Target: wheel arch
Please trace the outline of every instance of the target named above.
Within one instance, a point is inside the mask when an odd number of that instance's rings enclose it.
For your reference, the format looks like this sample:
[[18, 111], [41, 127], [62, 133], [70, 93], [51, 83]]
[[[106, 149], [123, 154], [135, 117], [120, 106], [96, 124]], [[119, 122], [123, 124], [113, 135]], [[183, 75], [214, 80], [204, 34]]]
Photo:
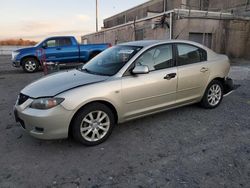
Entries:
[[[217, 107], [221, 102], [223, 98], [224, 92], [225, 78], [221, 77], [216, 77], [210, 80], [209, 81], [206, 87], [206, 88], [203, 93], [202, 97], [200, 101], [200, 105], [205, 108], [207, 109], [211, 109]], [[207, 99], [208, 91], [211, 86], [211, 84], [214, 82], [216, 82], [222, 86], [221, 98], [220, 98], [218, 103], [214, 105], [210, 104], [209, 103]]]
[[71, 137], [72, 135], [72, 125], [74, 120], [76, 116], [79, 112], [80, 111], [85, 107], [88, 105], [92, 104], [93, 103], [98, 103], [103, 104], [110, 108], [114, 114], [115, 119], [115, 123], [119, 122], [118, 121], [118, 113], [114, 105], [111, 103], [107, 101], [103, 100], [95, 100], [97, 101], [92, 101], [85, 104], [76, 111], [71, 119], [68, 130], [68, 137]]
[[224, 90], [225, 84], [225, 78], [223, 77], [216, 77], [212, 79], [212, 80], [211, 79], [207, 85], [208, 86], [212, 81], [217, 80], [218, 81], [222, 84]]
[[206, 85], [206, 86], [203, 91], [202, 93], [202, 97], [203, 97], [205, 93], [207, 88], [212, 81], [216, 80], [221, 82], [224, 88], [225, 78], [217, 76], [218, 77], [214, 77], [214, 78], [209, 80]]
[[224, 84], [225, 78], [221, 77], [217, 77], [213, 79], [210, 81], [210, 82], [214, 80], [218, 80], [219, 81], [223, 84]]
[[31, 55], [27, 55], [29, 56], [25, 56], [20, 59], [20, 65], [22, 66], [24, 60], [28, 58], [32, 58], [36, 59], [40, 66], [40, 61], [37, 56]]

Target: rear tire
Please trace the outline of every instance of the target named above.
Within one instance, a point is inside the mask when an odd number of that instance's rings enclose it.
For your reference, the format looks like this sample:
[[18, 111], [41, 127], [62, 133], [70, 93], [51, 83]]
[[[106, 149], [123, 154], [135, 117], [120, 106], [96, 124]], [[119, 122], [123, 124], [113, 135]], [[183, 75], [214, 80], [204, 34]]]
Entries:
[[111, 134], [115, 124], [115, 120], [114, 115], [111, 109], [105, 105], [101, 103], [93, 103], [86, 106], [77, 113], [76, 116], [73, 121], [72, 128], [72, 133], [75, 140], [83, 144], [88, 146], [92, 146], [97, 145], [105, 141], [110, 135]]
[[202, 107], [209, 109], [212, 109], [218, 107], [221, 102], [223, 98], [223, 86], [221, 82], [217, 80], [212, 80], [214, 81], [211, 81], [206, 90], [202, 99], [200, 103]]
[[33, 58], [25, 58], [22, 62], [22, 67], [25, 72], [29, 73], [33, 73], [37, 71], [38, 71], [39, 67], [39, 63], [37, 59]]

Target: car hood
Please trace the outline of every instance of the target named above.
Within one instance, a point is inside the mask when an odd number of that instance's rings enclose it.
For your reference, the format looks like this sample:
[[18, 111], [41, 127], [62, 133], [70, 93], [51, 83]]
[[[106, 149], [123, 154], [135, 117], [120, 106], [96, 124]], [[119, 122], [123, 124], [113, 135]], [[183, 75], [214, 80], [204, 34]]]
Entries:
[[23, 94], [33, 98], [46, 97], [52, 97], [62, 92], [78, 87], [95, 83], [103, 81], [109, 78], [108, 76], [103, 76], [86, 73], [75, 69], [75, 70], [61, 72], [46, 76], [34, 82], [33, 82], [24, 88], [21, 92]]
[[23, 52], [21, 53], [26, 52], [33, 51], [37, 48], [33, 47], [25, 47], [27, 48], [22, 48], [15, 51], [16, 52]]

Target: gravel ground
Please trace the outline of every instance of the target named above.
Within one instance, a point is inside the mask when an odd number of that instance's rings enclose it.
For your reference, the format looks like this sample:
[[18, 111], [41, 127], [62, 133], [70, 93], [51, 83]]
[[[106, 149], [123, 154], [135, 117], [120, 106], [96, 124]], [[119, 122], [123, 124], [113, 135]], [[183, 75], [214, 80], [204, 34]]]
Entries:
[[207, 110], [200, 108], [196, 105], [189, 106], [169, 111], [137, 120], [117, 126], [109, 139], [103, 144], [93, 147], [85, 147], [71, 140], [43, 141], [32, 138], [21, 130], [14, 121], [12, 109], [19, 92], [25, 85], [42, 76], [42, 72], [31, 74], [23, 73], [21, 69], [11, 68], [10, 56], [0, 56], [0, 183], [0, 187], [61, 187], [85, 187], [89, 188], [110, 187], [187, 187], [193, 188], [200, 187], [250, 187], [250, 61], [233, 65], [230, 73], [236, 84], [242, 85], [235, 92], [225, 98], [221, 105], [213, 110]]

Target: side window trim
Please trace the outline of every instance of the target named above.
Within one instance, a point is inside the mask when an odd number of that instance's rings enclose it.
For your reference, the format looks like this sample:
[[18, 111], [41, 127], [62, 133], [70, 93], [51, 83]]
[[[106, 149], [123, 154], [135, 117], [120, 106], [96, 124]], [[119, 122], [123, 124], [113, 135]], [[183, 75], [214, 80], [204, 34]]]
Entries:
[[172, 43], [173, 56], [175, 68], [176, 67], [178, 66], [178, 56], [177, 43]]
[[175, 49], [174, 47], [175, 43], [166, 43], [164, 44], [159, 44], [150, 48], [145, 51], [133, 61], [124, 73], [123, 73], [122, 77], [130, 76], [132, 75], [130, 71], [135, 67], [135, 64], [138, 59], [145, 53], [153, 49], [154, 48], [156, 48], [160, 46], [167, 45], [171, 45], [172, 51], [173, 66], [172, 67], [168, 67], [163, 69], [156, 70], [152, 70], [148, 73], [158, 71], [166, 69], [172, 68], [177, 66], [176, 56], [175, 53]]
[[53, 48], [64, 47], [68, 47], [71, 46], [69, 47], [73, 46], [72, 40], [70, 39], [69, 39], [70, 43], [70, 45], [60, 45], [60, 39], [64, 39], [62, 40], [67, 39], [69, 38], [67, 38], [63, 37], [65, 38], [53, 38], [47, 39], [44, 43], [48, 44], [46, 43], [49, 41], [55, 40], [55, 46], [53, 47], [47, 47], [49, 48]]

